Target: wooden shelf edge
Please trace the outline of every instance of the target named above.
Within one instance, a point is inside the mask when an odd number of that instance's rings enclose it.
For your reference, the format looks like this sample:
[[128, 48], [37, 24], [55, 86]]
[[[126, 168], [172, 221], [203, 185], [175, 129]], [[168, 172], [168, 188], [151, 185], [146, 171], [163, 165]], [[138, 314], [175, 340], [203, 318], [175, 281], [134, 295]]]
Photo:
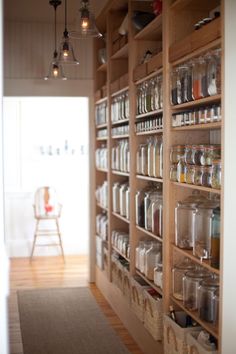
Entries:
[[136, 268], [136, 273], [143, 279], [158, 293], [159, 293], [162, 297], [163, 293], [162, 289], [158, 287], [158, 286], [154, 284], [155, 283], [146, 278], [147, 277], [143, 274], [137, 269]]
[[136, 229], [142, 232], [158, 241], [162, 243], [163, 241], [163, 239], [161, 237], [154, 234], [150, 232], [144, 228], [143, 228], [138, 225], [136, 225]]
[[150, 135], [157, 134], [161, 134], [163, 133], [163, 129], [159, 129], [159, 130], [146, 131], [142, 132], [136, 132], [136, 136]]
[[172, 125], [171, 130], [172, 131], [180, 131], [197, 130], [205, 130], [212, 129], [210, 130], [217, 129], [221, 129], [222, 125], [221, 121], [216, 122], [202, 124], [188, 125], [190, 126], [173, 127]]
[[125, 44], [125, 45], [113, 54], [112, 53], [111, 60], [114, 59], [127, 59], [128, 57], [128, 43]]
[[134, 80], [134, 83], [136, 86], [147, 80], [151, 79], [151, 78], [156, 76], [162, 73], [163, 72], [163, 68], [160, 68], [158, 69], [147, 75], [146, 75], [143, 77], [137, 80]]
[[204, 260], [202, 261], [193, 255], [191, 250], [188, 250], [182, 249], [173, 244], [172, 243], [172, 247], [173, 251], [179, 253], [184, 256], [189, 258], [190, 259], [194, 262], [205, 268], [211, 272], [212, 273], [214, 273], [220, 276], [220, 270], [211, 266], [209, 260]]
[[118, 171], [114, 170], [110, 171], [112, 172], [112, 174], [116, 175], [129, 177], [129, 173], [125, 172]]
[[113, 128], [113, 126], [121, 125], [127, 123], [129, 123], [129, 118], [125, 118], [127, 119], [123, 119], [115, 122], [111, 122]]
[[128, 225], [130, 222], [130, 221], [124, 217], [117, 213], [113, 212], [112, 211], [112, 215], [127, 223]]
[[98, 203], [96, 204], [97, 206], [98, 207], [105, 210], [106, 211], [108, 211], [108, 208], [101, 205], [101, 204]]
[[125, 134], [123, 135], [115, 135], [110, 138], [114, 139], [125, 139], [129, 138], [129, 134]]
[[123, 93], [124, 92], [128, 91], [129, 89], [129, 87], [127, 86], [111, 94], [111, 97], [114, 97]]
[[108, 128], [106, 127], [108, 127], [108, 123], [106, 123], [102, 124], [96, 125], [96, 129]]
[[218, 102], [221, 100], [221, 95], [219, 94], [217, 95], [211, 96], [203, 98], [196, 100], [191, 101], [177, 105], [173, 105], [171, 106], [171, 110], [175, 112], [176, 110], [177, 112], [186, 108], [188, 108], [196, 106]]
[[108, 140], [108, 137], [96, 137], [96, 140], [99, 141], [104, 141]]
[[135, 119], [136, 118], [138, 120], [142, 118], [143, 118], [155, 115], [162, 114], [163, 114], [163, 109], [158, 109], [160, 110], [157, 110], [149, 112], [142, 114], [136, 115]]
[[217, 194], [221, 194], [221, 190], [220, 189], [216, 189], [207, 187], [200, 186], [184, 183], [175, 182], [171, 181], [171, 182], [173, 185], [185, 188], [193, 189], [205, 192], [213, 193]]
[[112, 244], [112, 249], [116, 252], [127, 261], [130, 262], [130, 259], [126, 257], [123, 253], [118, 250], [120, 249], [118, 249], [113, 245]]
[[105, 97], [100, 99], [96, 101], [95, 100], [95, 105], [98, 105], [106, 101], [107, 101], [107, 99], [109, 98]]
[[98, 72], [102, 72], [107, 70], [107, 63], [104, 63], [100, 65], [97, 69]]
[[108, 169], [96, 168], [96, 171], [101, 172], [108, 173]]
[[163, 179], [159, 178], [151, 177], [142, 175], [138, 175], [137, 173], [136, 178], [139, 179], [140, 179], [148, 181], [158, 182], [163, 183]]

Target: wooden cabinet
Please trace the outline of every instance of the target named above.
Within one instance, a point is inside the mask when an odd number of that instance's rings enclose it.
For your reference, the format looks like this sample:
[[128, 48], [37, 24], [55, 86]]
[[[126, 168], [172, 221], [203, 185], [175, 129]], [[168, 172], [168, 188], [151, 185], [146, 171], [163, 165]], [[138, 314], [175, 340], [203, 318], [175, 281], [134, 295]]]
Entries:
[[[99, 201], [95, 201], [97, 215], [102, 212], [106, 213], [108, 221], [107, 238], [104, 242], [106, 263], [106, 267], [96, 266], [96, 282], [108, 300], [119, 315], [144, 352], [152, 354], [163, 352], [163, 344], [166, 339], [165, 335], [160, 342], [151, 334], [129, 305], [132, 300], [132, 279], [139, 277], [146, 285], [153, 288], [158, 299], [162, 301], [162, 310], [164, 315], [169, 314], [170, 304], [177, 311], [183, 311], [214, 337], [219, 349], [221, 345], [221, 318], [218, 325], [214, 325], [201, 319], [196, 311], [187, 310], [182, 301], [174, 299], [172, 287], [172, 269], [180, 259], [188, 258], [195, 264], [220, 277], [220, 269], [214, 268], [208, 259], [202, 260], [193, 255], [193, 251], [180, 248], [175, 244], [175, 208], [177, 203], [196, 191], [209, 198], [221, 200], [223, 190], [195, 184], [181, 183], [170, 178], [170, 152], [173, 145], [220, 145], [223, 152], [221, 134], [224, 114], [221, 105], [221, 92], [199, 98], [194, 97], [177, 104], [171, 103], [171, 91], [172, 71], [189, 63], [194, 64], [197, 58], [204, 57], [213, 51], [222, 47], [222, 19], [218, 13], [224, 5], [218, 0], [204, 1], [186, 0], [164, 1], [162, 14], [155, 17], [148, 25], [138, 31], [133, 24], [134, 11], [145, 11], [152, 12], [151, 2], [126, 0], [120, 1], [110, 0], [96, 21], [101, 32], [106, 33], [107, 63], [98, 65], [98, 51], [104, 43], [101, 39], [95, 39], [95, 82], [94, 86], [96, 119], [95, 123], [96, 138], [95, 149], [106, 149], [107, 159], [105, 167], [94, 167], [96, 189], [106, 181], [107, 203], [104, 207]], [[162, 189], [163, 207], [163, 225], [162, 234], [158, 234], [136, 223], [135, 198], [137, 191], [145, 189], [150, 183]], [[162, 289], [136, 268], [136, 249], [141, 239], [147, 239], [158, 242], [162, 250], [163, 276]], [[162, 142], [163, 150], [162, 154], [163, 162], [161, 175], [146, 174], [137, 172], [137, 151], [139, 146], [152, 138]], [[126, 213], [114, 211], [114, 191], [117, 186], [126, 188], [125, 196], [128, 200], [129, 209]], [[106, 120], [98, 121], [97, 116], [99, 108], [104, 105], [106, 113]], [[119, 28], [128, 15], [127, 34], [120, 35]], [[211, 16], [216, 18], [196, 29], [196, 23]], [[123, 249], [117, 241], [119, 237], [116, 232], [123, 234], [125, 240]], [[140, 109], [139, 95], [145, 95], [145, 107]], [[209, 118], [206, 110], [214, 110], [216, 106], [219, 110]], [[208, 118], [203, 121], [197, 118], [203, 110]], [[143, 60], [149, 50], [152, 54], [151, 59]], [[180, 123], [174, 124], [177, 114]], [[127, 301], [127, 288], [131, 294]], [[158, 96], [157, 103], [154, 99], [156, 91]], [[117, 166], [113, 159], [119, 159]], [[102, 129], [106, 129], [103, 137]]]

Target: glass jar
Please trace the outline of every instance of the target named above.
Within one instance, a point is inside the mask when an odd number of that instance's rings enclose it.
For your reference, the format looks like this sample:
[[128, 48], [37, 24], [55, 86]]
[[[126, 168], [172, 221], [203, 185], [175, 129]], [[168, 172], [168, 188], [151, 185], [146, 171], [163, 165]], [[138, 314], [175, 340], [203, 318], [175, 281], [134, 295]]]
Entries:
[[182, 103], [187, 102], [187, 94], [188, 74], [188, 69], [187, 65], [183, 65], [178, 67], [178, 72], [179, 80], [180, 84], [177, 86], [178, 90], [177, 95], [178, 99], [178, 103]]
[[152, 242], [148, 240], [147, 240], [145, 241], [144, 242], [144, 247], [140, 250], [139, 255], [139, 266], [140, 272], [144, 274], [145, 272], [146, 256], [145, 258], [146, 254], [146, 251], [151, 248], [152, 244]]
[[219, 321], [219, 301], [220, 303], [219, 289], [216, 289], [213, 296], [213, 325], [217, 326]]
[[195, 165], [201, 165], [201, 161], [204, 151], [204, 145], [193, 145], [192, 148], [192, 159]]
[[126, 217], [126, 192], [128, 187], [126, 183], [120, 186], [119, 194], [120, 202], [120, 215]]
[[154, 280], [154, 269], [159, 262], [160, 264], [161, 258], [161, 247], [160, 243], [156, 242], [152, 242], [151, 245], [151, 247], [146, 251], [145, 256], [145, 266], [144, 273], [147, 278], [152, 281]]
[[201, 58], [196, 58], [193, 62], [192, 78], [193, 84], [193, 96], [194, 100], [201, 99], [199, 98], [205, 97], [208, 95], [207, 90], [207, 79], [206, 62], [203, 57], [199, 57]]
[[186, 273], [195, 269], [195, 265], [188, 259], [190, 258], [184, 258], [183, 260], [176, 264], [172, 270], [172, 286], [173, 296], [178, 300], [183, 300], [183, 278]]
[[186, 101], [191, 101], [193, 100], [192, 85], [192, 76], [193, 62], [191, 61], [187, 63], [187, 77], [186, 94]]
[[212, 171], [212, 167], [210, 166], [205, 166], [203, 167], [202, 168], [202, 183], [201, 185], [205, 187], [211, 187]]
[[198, 288], [202, 281], [210, 278], [211, 277], [210, 273], [209, 273], [204, 270], [198, 268], [198, 269], [191, 271], [186, 272], [183, 278], [183, 304], [188, 310], [193, 311], [198, 310], [198, 303], [199, 305], [198, 296]]
[[172, 105], [176, 105], [178, 104], [178, 100], [177, 97], [178, 97], [177, 93], [178, 89], [177, 90], [178, 84], [177, 85], [178, 79], [178, 72], [177, 68], [173, 68], [172, 72], [171, 73], [171, 101]]
[[186, 179], [185, 177], [186, 183], [190, 184], [194, 184], [194, 180], [195, 166], [188, 164], [186, 164]]
[[139, 241], [139, 243], [135, 250], [135, 265], [136, 269], [140, 270], [140, 253], [141, 251], [144, 247], [144, 241]]
[[128, 185], [126, 192], [125, 191], [126, 205], [126, 217], [129, 221], [130, 217], [130, 188]]
[[153, 191], [151, 192], [147, 192], [144, 199], [144, 203], [145, 219], [145, 229], [149, 231], [153, 230], [152, 229], [153, 219], [153, 213], [154, 209], [152, 207], [153, 203], [155, 203], [159, 200], [160, 194], [160, 192]]
[[174, 182], [177, 182], [177, 166], [176, 164], [172, 164], [170, 167], [170, 180]]
[[184, 156], [182, 156], [177, 164], [177, 182], [181, 183], [185, 183], [186, 181], [186, 165], [184, 161]]
[[162, 237], [162, 232], [163, 226], [162, 228], [163, 222], [163, 200], [162, 196], [158, 196], [158, 198], [157, 200], [152, 202], [151, 210], [152, 216], [152, 227], [151, 229], [152, 233], [161, 237]]
[[145, 223], [144, 218], [145, 213], [144, 212], [144, 202], [145, 192], [142, 190], [140, 190], [136, 192], [135, 199], [135, 209], [136, 221], [136, 225], [141, 226], [139, 227], [144, 227]]
[[184, 159], [186, 164], [194, 164], [193, 157], [192, 149], [192, 145], [187, 145], [185, 146], [184, 155]]
[[221, 150], [220, 145], [211, 145], [207, 146], [204, 146], [203, 151], [203, 153], [201, 157], [200, 156], [200, 161], [201, 165], [205, 166], [209, 166], [212, 165], [212, 161], [220, 158], [221, 154]]
[[170, 162], [173, 164], [177, 164], [182, 156], [184, 155], [185, 150], [185, 146], [183, 145], [174, 145], [176, 146], [172, 146], [170, 152]]
[[120, 198], [119, 194], [120, 190], [120, 184], [118, 183], [114, 183], [112, 189], [112, 196], [113, 208], [113, 212], [118, 213], [120, 213]]
[[158, 107], [157, 109], [162, 109], [163, 107], [163, 80], [162, 76], [158, 76], [157, 79], [157, 85], [159, 94]]
[[141, 144], [141, 174], [147, 176], [148, 172], [148, 146], [147, 144], [143, 144], [142, 146]]
[[158, 178], [162, 178], [163, 176], [163, 142], [162, 138], [155, 138], [154, 140], [153, 159], [153, 173], [154, 177]]
[[208, 93], [211, 97], [213, 95], [220, 94], [221, 92], [221, 49], [217, 49], [213, 51], [212, 51], [208, 57], [207, 74], [207, 84]]
[[160, 262], [154, 269], [154, 284], [162, 289], [163, 285], [162, 279], [163, 277], [163, 266]]
[[148, 139], [148, 146], [147, 151], [148, 149], [147, 153], [148, 159], [148, 171], [147, 175], [150, 177], [153, 177], [154, 175], [153, 165], [154, 157], [154, 143], [152, 138]]
[[203, 280], [199, 286], [198, 291], [198, 314], [201, 319], [208, 322], [213, 322], [216, 316], [217, 315], [213, 312], [215, 311], [214, 304], [214, 297], [215, 291], [219, 289], [219, 278], [215, 275], [210, 278]]
[[194, 185], [202, 186], [203, 169], [203, 166], [194, 166]]
[[212, 230], [212, 226], [214, 214], [214, 210], [218, 205], [215, 203], [208, 203], [210, 202], [198, 205], [197, 210], [194, 216], [195, 218], [195, 230], [193, 250], [193, 255], [201, 259], [209, 259], [211, 256], [211, 244]]
[[220, 189], [221, 187], [221, 160], [213, 160], [212, 163], [212, 176], [211, 187], [216, 189]]

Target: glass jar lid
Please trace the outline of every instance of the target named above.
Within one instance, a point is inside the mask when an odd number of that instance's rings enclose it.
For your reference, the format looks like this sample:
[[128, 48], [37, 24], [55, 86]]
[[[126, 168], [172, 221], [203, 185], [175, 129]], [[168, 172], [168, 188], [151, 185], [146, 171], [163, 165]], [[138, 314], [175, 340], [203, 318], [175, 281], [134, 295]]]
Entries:
[[194, 280], [200, 280], [204, 279], [211, 278], [211, 274], [208, 272], [204, 270], [200, 269], [196, 269], [194, 270], [189, 271], [185, 274], [186, 278], [188, 278]]

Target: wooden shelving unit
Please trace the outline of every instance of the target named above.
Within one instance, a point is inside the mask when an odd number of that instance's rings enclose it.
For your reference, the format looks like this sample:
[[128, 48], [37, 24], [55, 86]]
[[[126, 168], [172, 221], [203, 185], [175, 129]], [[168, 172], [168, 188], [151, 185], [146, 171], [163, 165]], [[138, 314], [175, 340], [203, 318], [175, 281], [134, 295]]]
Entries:
[[[176, 300], [172, 294], [172, 284], [171, 273], [177, 259], [188, 258], [197, 265], [221, 278], [221, 270], [212, 267], [210, 261], [206, 260], [202, 261], [193, 255], [191, 250], [183, 250], [174, 245], [175, 224], [174, 211], [177, 202], [191, 195], [193, 191], [199, 191], [201, 194], [222, 197], [224, 186], [220, 190], [211, 188], [169, 181], [170, 161], [169, 157], [171, 146], [178, 144], [210, 144], [212, 139], [219, 139], [224, 126], [224, 112], [222, 104], [221, 120], [209, 123], [176, 127], [172, 127], [172, 114], [197, 109], [203, 106], [207, 106], [221, 103], [222, 95], [220, 94], [176, 105], [172, 105], [170, 101], [170, 86], [172, 69], [223, 45], [225, 39], [221, 37], [222, 19], [216, 19], [210, 24], [203, 27], [200, 32], [194, 31], [194, 24], [209, 15], [209, 11], [222, 4], [224, 0], [175, 0], [163, 1], [163, 12], [152, 21], [143, 29], [137, 32], [132, 23], [132, 16], [134, 11], [146, 8], [147, 1], [115, 0], [110, 0], [100, 15], [98, 23], [107, 34], [107, 63], [100, 66], [95, 58], [95, 92], [106, 87], [106, 96], [96, 100], [96, 105], [106, 101], [108, 105], [107, 112], [108, 116], [107, 123], [94, 126], [94, 132], [102, 128], [108, 128], [108, 138], [95, 138], [95, 149], [105, 142], [108, 149], [108, 170], [95, 169], [95, 185], [101, 185], [103, 181], [108, 180], [108, 206], [106, 210], [109, 222], [108, 231], [108, 276], [104, 276], [104, 271], [96, 268], [96, 282], [104, 294], [132, 334], [145, 354], [162, 354], [164, 341], [158, 342], [151, 337], [142, 323], [127, 310], [125, 299], [113, 284], [111, 274], [111, 257], [113, 250], [129, 262], [129, 274], [131, 278], [138, 275], [149, 285], [162, 296], [164, 314], [169, 314], [169, 306], [173, 305], [176, 310], [183, 310], [193, 318], [204, 329], [217, 339], [219, 348], [221, 348], [221, 317], [218, 328], [200, 319], [197, 313], [189, 311], [183, 306], [183, 302]], [[162, 237], [156, 235], [142, 227], [136, 225], [135, 204], [135, 198], [136, 192], [150, 184], [161, 184], [163, 197], [163, 228]], [[135, 268], [135, 250], [141, 239], [148, 239], [161, 244], [163, 261], [163, 289], [159, 288]], [[163, 178], [155, 178], [137, 174], [136, 169], [136, 154], [138, 145], [146, 142], [148, 137], [163, 138]], [[139, 85], [157, 76], [161, 76], [163, 81], [163, 105], [161, 109], [137, 115], [136, 93]], [[112, 187], [116, 183], [128, 183], [130, 190], [130, 213], [128, 219], [113, 211]], [[127, 139], [129, 143], [130, 163], [130, 173], [112, 170], [112, 150], [118, 143], [117, 139]], [[160, 52], [161, 64], [151, 72], [150, 71], [134, 80], [134, 70], [138, 67], [145, 52], [150, 49], [155, 51], [162, 41]], [[129, 118], [115, 121], [112, 115], [112, 103], [114, 98], [128, 91], [129, 95]], [[128, 259], [115, 247], [111, 243], [111, 236], [113, 230], [120, 230], [129, 234], [130, 258]], [[119, 27], [128, 12], [128, 42], [115, 51], [113, 38], [114, 32]], [[136, 124], [158, 116], [162, 116], [163, 122], [162, 129], [136, 132]], [[129, 134], [112, 136], [112, 128], [129, 123]], [[119, 82], [128, 71], [128, 85], [113, 85]], [[95, 53], [101, 47], [100, 40], [95, 39]], [[118, 304], [114, 296], [120, 299]], [[224, 150], [223, 142], [221, 141], [222, 150]], [[100, 211], [102, 207], [96, 204]]]

